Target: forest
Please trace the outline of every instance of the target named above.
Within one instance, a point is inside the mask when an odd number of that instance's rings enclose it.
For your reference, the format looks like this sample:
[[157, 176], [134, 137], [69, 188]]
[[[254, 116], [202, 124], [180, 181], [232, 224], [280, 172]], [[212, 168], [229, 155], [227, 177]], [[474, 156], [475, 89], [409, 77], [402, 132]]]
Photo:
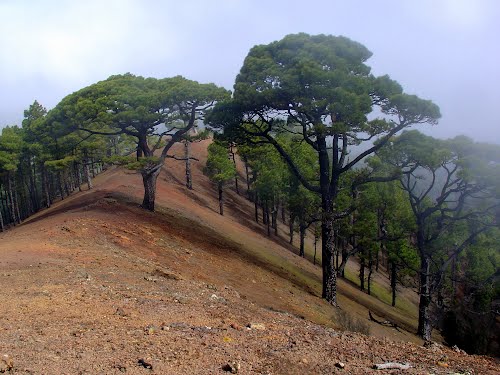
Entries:
[[[224, 191], [231, 187], [254, 203], [254, 220], [265, 226], [268, 236], [276, 236], [278, 220], [288, 226], [291, 243], [295, 235], [300, 237], [299, 255], [304, 256], [307, 237], [315, 241], [312, 262], [322, 267], [322, 298], [337, 307], [337, 282], [351, 258], [358, 263], [360, 289], [371, 295], [373, 272], [384, 269], [390, 279], [393, 307], [401, 287], [416, 289], [419, 295], [418, 336], [430, 341], [433, 329], [439, 329], [448, 345], [456, 345], [473, 354], [498, 352], [500, 300], [500, 225], [500, 145], [479, 143], [463, 135], [443, 140], [426, 135], [441, 117], [439, 107], [431, 101], [404, 92], [400, 84], [387, 75], [374, 76], [366, 61], [373, 55], [366, 47], [347, 38], [299, 33], [272, 43], [251, 48], [235, 81], [233, 93], [212, 83], [199, 83], [180, 76], [158, 79], [125, 74], [115, 75], [70, 94], [49, 110], [36, 101], [25, 110], [22, 124], [3, 127], [0, 137], [0, 231], [5, 231], [76, 190], [92, 189], [94, 176], [114, 164], [140, 173], [144, 187], [143, 209], [155, 211], [156, 180], [167, 158], [176, 159], [186, 171], [186, 187], [192, 187], [190, 143], [212, 137], [205, 172], [213, 182], [219, 198], [219, 214], [224, 215]], [[170, 153], [175, 143], [184, 143], [184, 155]], [[243, 164], [243, 171], [237, 170], [237, 161]]]

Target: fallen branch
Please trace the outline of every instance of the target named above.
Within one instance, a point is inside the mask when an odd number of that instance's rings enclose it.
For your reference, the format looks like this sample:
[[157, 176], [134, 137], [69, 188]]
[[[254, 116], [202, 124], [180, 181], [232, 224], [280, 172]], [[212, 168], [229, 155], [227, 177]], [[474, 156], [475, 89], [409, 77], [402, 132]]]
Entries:
[[185, 158], [178, 157], [174, 155], [166, 155], [166, 158], [170, 158], [179, 161], [192, 160], [199, 161], [199, 159], [195, 157], [191, 157]]
[[402, 332], [401, 331], [396, 323], [394, 323], [388, 320], [381, 321], [376, 319], [372, 314], [370, 310], [369, 312], [369, 316], [370, 320], [376, 323], [381, 325], [390, 327], [395, 328], [398, 332]]
[[410, 368], [411, 367], [410, 364], [405, 364], [389, 362], [388, 363], [378, 364], [373, 365], [373, 368], [378, 370], [389, 369], [397, 369], [406, 370]]

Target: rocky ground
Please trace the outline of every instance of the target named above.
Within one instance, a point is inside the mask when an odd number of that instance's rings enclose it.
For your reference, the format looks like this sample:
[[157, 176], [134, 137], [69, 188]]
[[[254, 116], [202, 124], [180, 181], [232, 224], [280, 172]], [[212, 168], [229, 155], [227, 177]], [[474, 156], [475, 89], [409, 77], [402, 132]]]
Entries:
[[[78, 194], [0, 236], [0, 372], [18, 374], [318, 374], [499, 374], [499, 363], [491, 358], [471, 355], [436, 344], [422, 346], [414, 336], [387, 328], [370, 336], [334, 329], [332, 309], [302, 282], [287, 279], [286, 273], [264, 268], [261, 262], [251, 261], [209, 230], [225, 226], [214, 210], [212, 229], [196, 225], [196, 221], [185, 221], [181, 216], [143, 212], [128, 196], [140, 195], [139, 182], [131, 183], [135, 177], [114, 170], [97, 181], [95, 191]], [[317, 271], [294, 255], [282, 253], [283, 261], [295, 262], [312, 274]], [[409, 369], [377, 370], [372, 366], [390, 362], [409, 365]], [[170, 197], [177, 197], [170, 205], [173, 210], [182, 208], [189, 201], [169, 190]], [[191, 220], [201, 220], [202, 212], [191, 211]], [[191, 198], [192, 205], [201, 203]]]

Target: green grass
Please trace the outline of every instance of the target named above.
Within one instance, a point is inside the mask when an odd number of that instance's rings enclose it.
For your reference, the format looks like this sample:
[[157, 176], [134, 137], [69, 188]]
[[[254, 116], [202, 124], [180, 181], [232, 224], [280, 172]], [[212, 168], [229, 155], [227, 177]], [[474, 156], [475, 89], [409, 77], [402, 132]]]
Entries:
[[[380, 284], [375, 281], [371, 281], [371, 296], [372, 296], [392, 307], [392, 291], [386, 287]], [[395, 308], [406, 314], [410, 316], [416, 316], [417, 311], [417, 307], [411, 302], [407, 299], [400, 295], [396, 295], [396, 304]], [[360, 287], [360, 281], [357, 273], [351, 270], [345, 269], [345, 275], [346, 279], [350, 281], [359, 287]]]

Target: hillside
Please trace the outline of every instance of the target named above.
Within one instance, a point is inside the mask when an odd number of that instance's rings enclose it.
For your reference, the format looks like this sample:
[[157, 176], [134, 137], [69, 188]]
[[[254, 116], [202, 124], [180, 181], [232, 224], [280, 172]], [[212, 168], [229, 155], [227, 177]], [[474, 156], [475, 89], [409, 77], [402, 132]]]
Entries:
[[[411, 293], [407, 293], [409, 308], [395, 309], [357, 290], [355, 285], [343, 281], [339, 284], [341, 309], [353, 314], [349, 319], [320, 300], [320, 268], [295, 255], [284, 236], [267, 238], [262, 227], [254, 222], [251, 202], [233, 192], [229, 193], [224, 217], [218, 215], [215, 190], [201, 171], [206, 157], [207, 142], [193, 143], [193, 154], [201, 161], [194, 164], [194, 191], [184, 188], [184, 164], [170, 159], [158, 180], [157, 213], [151, 213], [138, 208], [143, 193], [140, 175], [114, 167], [97, 177], [94, 190], [75, 194], [0, 236], [0, 355], [8, 355], [13, 361], [13, 374], [223, 374], [235, 362], [241, 374], [324, 374], [339, 373], [360, 374], [385, 372], [370, 369], [374, 363], [393, 361], [410, 363], [412, 367], [400, 373], [416, 374], [433, 373], [439, 374], [458, 373], [498, 374], [498, 363], [486, 357], [471, 356], [436, 345], [424, 348], [414, 334], [415, 314]], [[369, 326], [372, 336], [339, 331], [341, 318]], [[393, 321], [406, 330], [383, 327], [368, 320], [368, 310]], [[0, 373], [11, 359], [0, 360]], [[346, 364], [344, 370], [334, 366], [339, 362]]]

